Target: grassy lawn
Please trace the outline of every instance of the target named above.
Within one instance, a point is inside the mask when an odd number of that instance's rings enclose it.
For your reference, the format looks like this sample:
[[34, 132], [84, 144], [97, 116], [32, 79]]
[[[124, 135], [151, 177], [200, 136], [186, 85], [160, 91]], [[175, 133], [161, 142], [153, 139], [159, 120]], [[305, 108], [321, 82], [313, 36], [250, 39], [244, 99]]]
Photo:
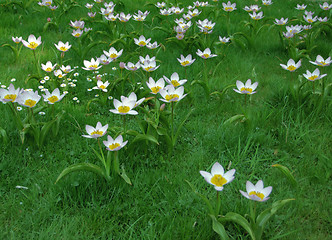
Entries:
[[[219, 162], [226, 170], [235, 169], [234, 180], [218, 193], [222, 208], [216, 216], [220, 221], [229, 211], [247, 215], [253, 205], [258, 214], [279, 200], [295, 199], [284, 206], [267, 222], [262, 239], [319, 240], [332, 238], [331, 163], [332, 149], [328, 144], [332, 141], [331, 66], [316, 66], [311, 63], [319, 54], [325, 59], [332, 55], [331, 46], [332, 37], [331, 10], [321, 10], [319, 1], [275, 1], [271, 6], [264, 6], [261, 1], [237, 1], [235, 12], [225, 12], [221, 2], [209, 1], [209, 7], [196, 6], [201, 13], [191, 19], [191, 25], [181, 41], [176, 38], [175, 21], [188, 12], [188, 6], [194, 6], [192, 1], [168, 1], [164, 10], [177, 5], [185, 10], [179, 15], [162, 16], [154, 1], [115, 1], [114, 13], [135, 14], [138, 10], [150, 12], [142, 23], [131, 19], [127, 22], [107, 21], [101, 13], [104, 2], [66, 0], [53, 2], [58, 8], [53, 11], [33, 0], [3, 0], [0, 4], [0, 89], [7, 89], [11, 83], [17, 88], [38, 90], [39, 95], [46, 94], [40, 89], [47, 88], [51, 92], [56, 88], [68, 92], [61, 101], [51, 105], [42, 99], [32, 108], [9, 102], [0, 105], [0, 239], [221, 239], [213, 229], [208, 207], [189, 185], [215, 205], [217, 191], [201, 177], [200, 171], [210, 172], [214, 163]], [[104, 166], [97, 156], [101, 152], [106, 156], [118, 156], [121, 173], [124, 168], [131, 185], [113, 172], [108, 180], [88, 171], [74, 171], [55, 183], [63, 170], [73, 164], [90, 163], [103, 170]], [[185, 97], [177, 102], [161, 102], [161, 94], [153, 95], [147, 85], [150, 77], [156, 81], [164, 76], [170, 78], [174, 72], [187, 81], [183, 86]], [[139, 99], [145, 98], [142, 104], [136, 107], [137, 115], [121, 115], [110, 112], [114, 107], [113, 101], [134, 91]], [[246, 199], [238, 190], [246, 191], [246, 180], [255, 183], [262, 179], [265, 187], [273, 186], [269, 201], [259, 203]], [[328, 17], [327, 22], [314, 21], [310, 30], [304, 30], [288, 39], [284, 35], [287, 26], [310, 25], [303, 17], [305, 10], [295, 9], [298, 3], [307, 5], [306, 10], [314, 12], [313, 16]], [[119, 58], [95, 71], [84, 70], [84, 60], [96, 59], [112, 47], [123, 52]], [[158, 69], [148, 72], [143, 70], [131, 71], [120, 68], [120, 62], [136, 64], [145, 55], [155, 56]], [[240, 225], [226, 221], [223, 225], [230, 239], [253, 239]], [[98, 122], [109, 125], [107, 134], [99, 140], [85, 138], [87, 125], [95, 127]], [[109, 135], [114, 138], [121, 134], [128, 145], [116, 152], [107, 151], [103, 143]], [[42, 70], [41, 65], [47, 62], [58, 63], [54, 70], [69, 65], [74, 70], [62, 78]], [[245, 82], [249, 79], [258, 84], [255, 94], [240, 94], [234, 91], [237, 80]], [[41, 44], [34, 50], [13, 42], [12, 37], [22, 37], [26, 42], [30, 34], [41, 38]], [[161, 45], [154, 49], [140, 47], [133, 41], [142, 35]], [[74, 37], [70, 21], [84, 20], [86, 29], [81, 37]], [[201, 34], [197, 21], [206, 19], [216, 23], [211, 34]], [[264, 17], [254, 21], [243, 8], [255, 4], [260, 7]], [[301, 67], [293, 72], [285, 70], [280, 66], [292, 58], [297, 62], [301, 59]], [[308, 70], [311, 74], [317, 68], [326, 76], [320, 80], [308, 81], [303, 74]], [[73, 46], [62, 56], [55, 46], [60, 40]], [[177, 59], [190, 54], [196, 61], [184, 68]], [[207, 49], [218, 56], [208, 59], [200, 58], [195, 52]], [[110, 84], [107, 92], [95, 88], [98, 78]], [[42, 142], [36, 135], [48, 122], [50, 127]], [[290, 177], [271, 165], [279, 164], [289, 169]], [[289, 19], [285, 26], [278, 26], [273, 22], [281, 17]], [[218, 37], [230, 37], [230, 42], [222, 44]], [[26, 119], [24, 127], [17, 123], [17, 118]], [[97, 12], [94, 18], [88, 17], [88, 12]], [[95, 4], [91, 10], [86, 7], [86, 3]]]

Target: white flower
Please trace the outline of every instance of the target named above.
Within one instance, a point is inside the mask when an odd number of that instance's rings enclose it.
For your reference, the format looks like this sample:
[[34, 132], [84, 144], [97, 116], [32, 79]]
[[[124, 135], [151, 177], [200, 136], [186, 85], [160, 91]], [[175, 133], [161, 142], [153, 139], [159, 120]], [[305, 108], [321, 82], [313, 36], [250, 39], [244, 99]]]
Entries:
[[151, 38], [147, 39], [142, 35], [139, 37], [139, 39], [134, 38], [134, 40], [135, 44], [141, 47], [143, 47], [148, 44], [151, 40]]
[[303, 76], [309, 80], [309, 81], [313, 81], [318, 80], [326, 76], [328, 74], [324, 74], [320, 75], [320, 72], [318, 68], [316, 68], [312, 73], [307, 70], [305, 75], [304, 73]]
[[113, 47], [111, 47], [108, 52], [104, 50], [105, 51], [103, 51], [105, 55], [113, 60], [114, 60], [121, 56], [123, 51], [123, 49], [122, 49], [119, 51], [118, 51]]
[[177, 59], [180, 63], [182, 66], [187, 67], [185, 66], [189, 66], [197, 59], [192, 59], [192, 55], [190, 54], [186, 57], [185, 57], [182, 55], [180, 56], [180, 60], [178, 57]]
[[250, 95], [256, 93], [254, 90], [257, 88], [258, 84], [258, 82], [251, 84], [251, 79], [248, 79], [244, 85], [241, 81], [236, 80], [236, 85], [238, 89], [233, 89], [234, 91], [239, 93], [242, 94], [248, 94]]
[[92, 70], [96, 70], [101, 68], [103, 66], [99, 66], [99, 62], [98, 58], [96, 61], [94, 58], [91, 58], [91, 61], [84, 60], [84, 62], [83, 62], [85, 67], [82, 67], [82, 69], [90, 71]]
[[100, 122], [98, 122], [95, 128], [89, 125], [86, 125], [86, 133], [87, 131], [88, 135], [82, 135], [83, 137], [90, 138], [98, 138], [104, 136], [106, 133], [108, 128], [108, 124], [107, 123], [104, 127]]
[[197, 50], [196, 54], [204, 59], [213, 58], [211, 57], [215, 57], [218, 55], [214, 54], [211, 54], [211, 50], [208, 48], [206, 49], [202, 52], [202, 51], [198, 49], [198, 52]]
[[64, 43], [61, 41], [59, 41], [58, 44], [54, 44], [59, 51], [63, 52], [67, 52], [71, 47], [71, 45], [69, 45], [69, 42]]
[[112, 151], [117, 151], [124, 147], [128, 142], [128, 140], [124, 142], [123, 143], [123, 139], [122, 135], [119, 135], [114, 141], [112, 137], [108, 135], [107, 137], [107, 141], [103, 141], [103, 143], [106, 147], [107, 150]]
[[296, 64], [295, 61], [293, 59], [289, 59], [287, 63], [287, 65], [281, 64], [280, 65], [282, 68], [291, 72], [293, 72], [301, 66], [301, 60], [299, 60]]
[[24, 46], [29, 48], [33, 50], [35, 50], [41, 43], [41, 36], [37, 38], [33, 35], [31, 34], [30, 36], [29, 34], [28, 41], [22, 40], [22, 42]]
[[187, 79], [179, 80], [179, 76], [177, 72], [174, 72], [171, 76], [169, 80], [166, 76], [163, 76], [163, 77], [167, 83], [171, 84], [175, 87], [181, 86], [182, 85], [187, 82]]
[[17, 102], [22, 106], [28, 107], [31, 108], [35, 106], [39, 101], [41, 97], [42, 96], [38, 95], [38, 91], [32, 92], [34, 91], [23, 91], [18, 97]]
[[45, 101], [47, 101], [49, 104], [53, 104], [60, 101], [66, 94], [64, 92], [61, 96], [60, 94], [60, 90], [57, 88], [51, 93], [47, 90], [45, 90], [45, 95], [42, 95]]
[[248, 192], [244, 192], [240, 190], [239, 190], [242, 195], [247, 198], [252, 200], [257, 201], [263, 202], [268, 200], [270, 198], [268, 197], [272, 191], [272, 187], [271, 186], [264, 188], [264, 185], [262, 180], [260, 180], [255, 184], [257, 185], [254, 185], [249, 181], [246, 182], [246, 191]]
[[107, 81], [104, 83], [100, 80], [97, 81], [97, 86], [93, 87], [93, 89], [99, 89], [103, 91], [103, 92], [107, 92], [107, 88], [109, 84], [109, 82]]
[[152, 77], [150, 77], [149, 80], [149, 82], [146, 82], [147, 86], [149, 87], [152, 92], [150, 93], [155, 94], [156, 94], [162, 89], [165, 87], [165, 82], [163, 78], [161, 78], [156, 82], [154, 81]]
[[168, 85], [166, 88], [162, 89], [161, 88], [159, 92], [163, 99], [160, 99], [161, 101], [166, 102], [175, 102], [179, 101], [184, 98], [187, 94], [183, 94], [184, 92], [184, 87], [182, 86], [178, 87], [180, 88], [175, 89], [173, 85]]
[[324, 58], [322, 56], [318, 55], [316, 58], [316, 61], [315, 62], [311, 61], [308, 61], [311, 63], [315, 65], [322, 66], [328, 66], [330, 65], [332, 61], [331, 62], [331, 57], [328, 57], [325, 61]]

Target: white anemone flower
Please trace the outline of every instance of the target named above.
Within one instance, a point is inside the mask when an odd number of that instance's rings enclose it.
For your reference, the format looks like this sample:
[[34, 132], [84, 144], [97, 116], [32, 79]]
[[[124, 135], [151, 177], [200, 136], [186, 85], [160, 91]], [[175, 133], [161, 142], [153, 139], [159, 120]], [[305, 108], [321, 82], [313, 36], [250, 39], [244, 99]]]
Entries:
[[331, 57], [328, 57], [325, 61], [324, 58], [322, 56], [318, 55], [316, 58], [316, 61], [315, 62], [311, 61], [308, 61], [311, 63], [315, 65], [322, 66], [328, 66], [330, 65], [332, 61], [331, 62]]
[[229, 0], [226, 5], [226, 3], [222, 3], [223, 7], [223, 10], [227, 12], [231, 12], [235, 10], [236, 10], [236, 3], [231, 3]]
[[180, 80], [179, 77], [178, 73], [176, 72], [174, 72], [171, 76], [169, 80], [166, 76], [163, 76], [163, 77], [167, 83], [171, 84], [175, 87], [178, 87], [182, 85], [187, 82], [187, 79]]
[[29, 48], [33, 50], [35, 50], [41, 43], [41, 37], [40, 35], [37, 39], [34, 35], [31, 34], [30, 36], [29, 34], [28, 41], [22, 40], [22, 42], [24, 46]]
[[151, 38], [147, 39], [142, 35], [137, 39], [135, 37], [134, 40], [135, 44], [141, 47], [143, 47], [147, 45], [151, 40]]
[[200, 171], [200, 173], [208, 183], [214, 186], [214, 188], [218, 191], [222, 191], [224, 187], [222, 187], [226, 184], [230, 183], [234, 179], [235, 169], [230, 170], [225, 173], [224, 169], [220, 163], [217, 162], [212, 166], [211, 173], [204, 171]]
[[318, 68], [316, 68], [312, 73], [307, 70], [305, 75], [304, 73], [303, 76], [309, 80], [309, 81], [313, 81], [318, 80], [326, 76], [328, 74], [324, 74], [320, 75], [320, 72]]
[[211, 57], [215, 57], [218, 55], [214, 54], [211, 54], [211, 50], [209, 48], [205, 49], [202, 53], [202, 51], [198, 49], [196, 53], [197, 55], [204, 59], [213, 58]]
[[115, 139], [108, 135], [107, 137], [107, 141], [103, 141], [103, 143], [108, 151], [117, 151], [124, 147], [128, 142], [128, 140], [124, 142], [123, 143], [123, 139], [122, 135], [120, 135]]
[[71, 45], [69, 45], [69, 42], [64, 43], [61, 41], [59, 41], [58, 44], [54, 44], [57, 49], [62, 52], [67, 52], [71, 47]]
[[97, 127], [93, 127], [89, 125], [86, 125], [86, 133], [87, 131], [88, 135], [82, 135], [83, 137], [90, 138], [98, 138], [104, 136], [106, 133], [108, 128], [108, 124], [107, 124], [104, 126], [102, 126], [101, 122], [98, 122], [96, 126]]
[[247, 198], [252, 200], [257, 201], [263, 202], [268, 200], [270, 198], [268, 197], [272, 191], [272, 186], [271, 186], [264, 188], [264, 185], [262, 180], [259, 180], [256, 184], [256, 185], [253, 184], [249, 181], [246, 182], [246, 192], [239, 190], [242, 195]]
[[177, 59], [183, 67], [189, 66], [197, 59], [192, 59], [192, 55], [190, 54], [186, 57], [185, 58], [182, 54], [180, 57], [180, 60], [178, 57]]
[[51, 94], [46, 88], [45, 93], [45, 95], [42, 95], [45, 101], [49, 103], [49, 104], [53, 104], [57, 102], [61, 101], [66, 94], [67, 93], [60, 94], [60, 91], [57, 87], [56, 90], [55, 88]]
[[258, 84], [258, 82], [253, 83], [252, 85], [251, 80], [252, 79], [248, 79], [245, 84], [238, 80], [236, 81], [236, 85], [238, 89], [233, 89], [234, 91], [239, 93], [242, 94], [246, 94], [250, 95], [256, 93], [254, 90], [257, 88]]
[[281, 64], [280, 65], [282, 68], [291, 72], [293, 72], [301, 66], [301, 60], [299, 60], [296, 64], [295, 61], [293, 59], [289, 59], [287, 63], [287, 65]]
[[165, 82], [163, 78], [160, 78], [156, 83], [152, 77], [150, 77], [149, 80], [149, 82], [146, 82], [147, 85], [151, 91], [152, 94], [157, 94], [162, 88], [163, 90], [165, 86]]
[[103, 51], [105, 55], [113, 60], [115, 60], [121, 56], [123, 51], [123, 49], [122, 49], [119, 51], [118, 51], [113, 47], [111, 47], [108, 52], [104, 50], [105, 51]]
[[41, 64], [41, 66], [42, 70], [43, 70], [47, 72], [51, 72], [53, 71], [57, 64], [55, 62], [54, 66], [49, 60], [46, 64]]
[[183, 94], [184, 92], [184, 87], [182, 86], [178, 87], [180, 88], [175, 89], [173, 85], [169, 85], [163, 89], [160, 89], [159, 94], [164, 98], [159, 100], [166, 102], [177, 102], [184, 98], [187, 94]]
[[0, 101], [4, 102], [2, 103], [11, 102], [17, 102], [17, 98], [22, 90], [19, 88], [15, 89], [14, 85], [12, 84], [10, 84], [7, 91], [7, 89], [0, 88]]
[[138, 113], [137, 111], [133, 110], [131, 110], [135, 107], [136, 101], [128, 101], [125, 99], [121, 103], [119, 100], [115, 99], [114, 98], [113, 102], [115, 109], [113, 109], [109, 110], [113, 113], [123, 115], [129, 114], [132, 115], [137, 115]]
[[93, 58], [92, 57], [90, 61], [86, 60], [84, 60], [84, 63], [83, 61], [85, 67], [82, 67], [82, 69], [89, 71], [97, 70], [101, 68], [103, 66], [99, 66], [99, 61], [98, 59], [96, 60]]

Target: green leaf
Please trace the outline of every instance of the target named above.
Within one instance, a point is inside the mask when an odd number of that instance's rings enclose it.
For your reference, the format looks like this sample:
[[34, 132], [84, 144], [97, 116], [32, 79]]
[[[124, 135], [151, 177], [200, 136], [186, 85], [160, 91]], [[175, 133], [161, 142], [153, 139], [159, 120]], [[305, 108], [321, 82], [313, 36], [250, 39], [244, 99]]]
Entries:
[[127, 175], [125, 171], [123, 166], [121, 166], [121, 170], [123, 170], [119, 173], [120, 177], [121, 177], [125, 180], [124, 181], [130, 185], [132, 185], [131, 181]]
[[9, 139], [7, 133], [4, 129], [0, 127], [0, 136], [2, 137], [4, 145], [7, 145], [9, 141]]
[[219, 95], [219, 97], [222, 97], [226, 92], [229, 88], [232, 88], [236, 86], [235, 84], [231, 84], [231, 85], [226, 86], [221, 92], [217, 91], [214, 92], [209, 95]]
[[55, 184], [61, 179], [67, 175], [73, 172], [82, 171], [87, 171], [92, 172], [106, 179], [106, 180], [110, 180], [106, 177], [105, 171], [103, 169], [96, 165], [89, 163], [77, 163], [79, 164], [75, 164], [68, 167], [61, 172], [56, 181]]
[[206, 204], [209, 210], [209, 214], [212, 215], [214, 215], [214, 211], [212, 206], [210, 202], [207, 198], [207, 197], [199, 193], [191, 183], [187, 180], [184, 181], [187, 182], [187, 183], [195, 194], [201, 198]]
[[39, 147], [41, 147], [43, 145], [45, 138], [48, 134], [48, 133], [52, 126], [56, 121], [56, 119], [54, 119], [50, 121], [44, 124], [44, 125], [41, 129], [39, 139]]
[[215, 232], [218, 233], [221, 239], [222, 240], [228, 240], [229, 238], [225, 229], [223, 225], [218, 221], [214, 215], [208, 215], [210, 216], [212, 220], [212, 225], [213, 223], [212, 227]]
[[284, 174], [288, 180], [292, 183], [293, 186], [296, 186], [297, 184], [297, 182], [290, 170], [286, 167], [282, 165], [278, 164], [275, 164], [271, 166], [277, 168], [280, 172]]
[[257, 239], [255, 237], [255, 236], [254, 232], [249, 223], [244, 217], [237, 213], [232, 212], [228, 212], [227, 214], [219, 219], [222, 222], [226, 222], [230, 221], [238, 224], [244, 228], [249, 234], [253, 240]]
[[232, 123], [236, 121], [244, 121], [246, 119], [244, 115], [243, 114], [240, 114], [236, 115], [226, 120], [223, 124], [224, 125], [226, 125]]
[[193, 81], [192, 81], [191, 85], [193, 85], [198, 84], [202, 86], [205, 92], [206, 96], [209, 96], [210, 92], [209, 87], [207, 82], [202, 80], [195, 80]]
[[170, 34], [173, 32], [170, 30], [168, 29], [170, 28], [158, 27], [159, 26], [155, 27], [150, 31], [158, 30], [162, 31], [166, 33]]
[[192, 108], [188, 113], [181, 123], [177, 129], [177, 130], [174, 136], [173, 141], [172, 140], [173, 146], [174, 146], [178, 137], [180, 133], [180, 131], [185, 123], [188, 119], [194, 110], [194, 108]]
[[159, 143], [157, 139], [153, 136], [148, 134], [137, 134], [133, 141], [130, 143], [132, 144], [136, 142], [142, 141], [146, 141], [146, 140], [154, 143], [158, 145], [159, 145]]

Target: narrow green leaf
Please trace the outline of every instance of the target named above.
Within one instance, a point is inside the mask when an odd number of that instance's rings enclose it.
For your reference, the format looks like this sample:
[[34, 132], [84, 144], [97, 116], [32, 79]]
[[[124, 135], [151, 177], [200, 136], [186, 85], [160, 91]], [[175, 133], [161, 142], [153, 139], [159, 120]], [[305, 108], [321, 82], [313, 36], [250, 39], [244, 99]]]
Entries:
[[271, 166], [277, 168], [280, 172], [285, 175], [287, 179], [291, 182], [293, 186], [296, 186], [297, 184], [297, 182], [290, 170], [286, 167], [282, 165], [278, 164], [275, 164]]
[[192, 108], [188, 113], [181, 123], [177, 129], [177, 130], [173, 139], [173, 146], [174, 146], [178, 137], [180, 133], [180, 131], [185, 123], [188, 119], [194, 110], [194, 108]]
[[2, 137], [3, 141], [4, 144], [7, 145], [9, 141], [9, 139], [6, 131], [4, 131], [6, 130], [0, 127], [0, 136]]
[[254, 232], [249, 223], [244, 217], [237, 213], [232, 212], [228, 212], [226, 215], [218, 219], [222, 222], [225, 222], [230, 221], [238, 224], [244, 228], [249, 234], [253, 240], [257, 239], [255, 237], [255, 236]]
[[214, 215], [208, 215], [210, 216], [212, 220], [212, 225], [213, 223], [212, 227], [215, 232], [219, 235], [221, 240], [228, 240], [229, 238], [225, 229], [223, 225], [218, 221]]
[[232, 123], [236, 121], [242, 121], [246, 119], [244, 115], [243, 114], [240, 114], [236, 115], [226, 120], [223, 124], [224, 125], [226, 125]]
[[106, 180], [110, 180], [106, 177], [105, 171], [103, 169], [96, 165], [89, 163], [77, 163], [79, 164], [75, 164], [68, 167], [61, 172], [56, 181], [55, 184], [61, 179], [67, 175], [73, 172], [82, 171], [87, 171], [92, 172], [106, 179]]
[[39, 139], [39, 146], [41, 147], [43, 145], [45, 138], [48, 134], [48, 133], [52, 126], [56, 121], [56, 119], [54, 119], [50, 121], [45, 123], [43, 127], [41, 129]]
[[159, 145], [159, 143], [157, 139], [153, 136], [148, 134], [137, 134], [133, 141], [130, 143], [132, 144], [136, 142], [142, 141], [146, 141], [146, 140], [154, 143], [158, 145]]
[[206, 196], [203, 195], [199, 193], [191, 183], [187, 180], [184, 181], [187, 182], [187, 183], [195, 194], [201, 198], [206, 204], [209, 210], [209, 214], [212, 215], [214, 215], [214, 210], [210, 202], [206, 197]]
[[129, 183], [127, 184], [132, 185], [130, 178], [128, 177], [123, 166], [121, 166], [122, 171], [119, 173], [120, 177], [122, 177], [126, 183]]

